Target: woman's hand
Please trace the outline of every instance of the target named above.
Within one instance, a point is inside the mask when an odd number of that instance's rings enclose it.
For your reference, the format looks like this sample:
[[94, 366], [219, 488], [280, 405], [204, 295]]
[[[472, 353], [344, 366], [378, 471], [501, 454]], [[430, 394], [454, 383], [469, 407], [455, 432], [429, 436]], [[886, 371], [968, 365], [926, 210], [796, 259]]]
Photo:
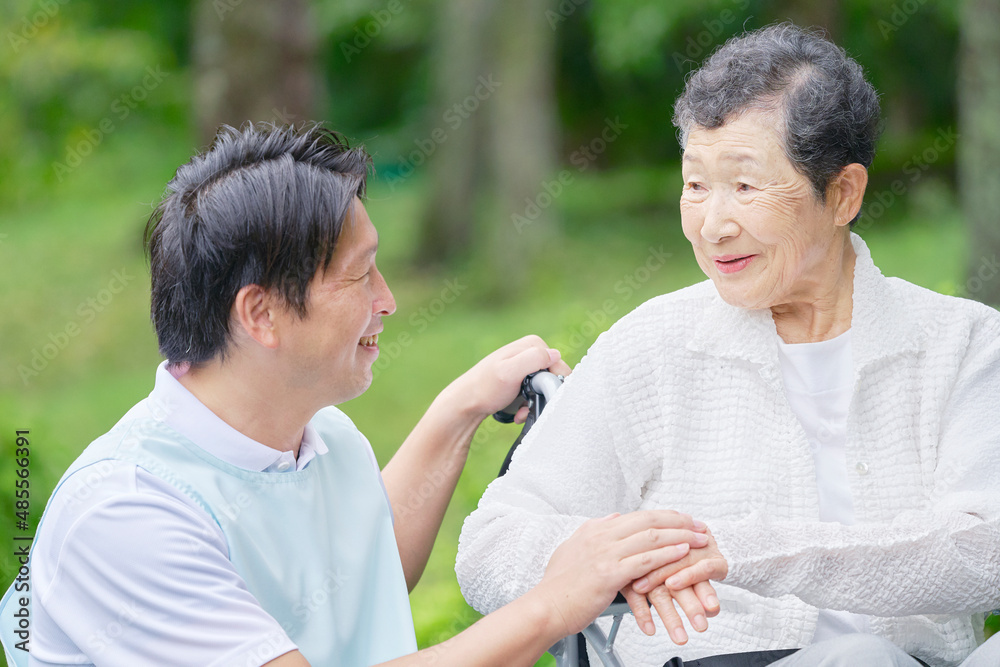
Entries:
[[547, 597], [555, 615], [562, 620], [566, 636], [577, 633], [592, 622], [611, 602], [618, 591], [635, 579], [684, 558], [699, 535], [690, 516], [667, 510], [648, 510], [590, 520], [585, 523], [552, 554], [541, 583], [534, 589]]
[[695, 586], [675, 592], [662, 585], [655, 588], [645, 595], [636, 592], [631, 583], [621, 590], [628, 602], [639, 627], [646, 635], [653, 635], [655, 631], [649, 604], [652, 603], [674, 643], [683, 644], [687, 642], [688, 637], [674, 603], [679, 605], [693, 627], [700, 632], [704, 632], [708, 626], [707, 619], [716, 616], [719, 612], [719, 603], [713, 587], [707, 582], [699, 582]]
[[654, 629], [647, 601], [652, 603], [674, 642], [678, 644], [686, 643], [687, 635], [674, 603], [679, 604], [695, 630], [701, 632], [707, 629], [707, 619], [716, 616], [720, 609], [717, 595], [708, 580], [722, 580], [728, 575], [728, 564], [719, 551], [711, 532], [706, 528], [687, 555], [656, 570], [629, 584], [622, 592], [628, 601], [639, 626], [647, 635], [653, 635]]

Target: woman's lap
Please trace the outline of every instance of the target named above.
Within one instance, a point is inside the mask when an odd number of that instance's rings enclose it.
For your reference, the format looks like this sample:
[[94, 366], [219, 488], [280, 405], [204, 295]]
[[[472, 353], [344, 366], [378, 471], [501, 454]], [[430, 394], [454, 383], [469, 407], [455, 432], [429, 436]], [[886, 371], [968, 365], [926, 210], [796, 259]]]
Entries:
[[772, 663], [771, 667], [919, 667], [921, 663], [887, 640], [873, 635], [851, 634], [816, 643], [802, 649], [792, 655]]

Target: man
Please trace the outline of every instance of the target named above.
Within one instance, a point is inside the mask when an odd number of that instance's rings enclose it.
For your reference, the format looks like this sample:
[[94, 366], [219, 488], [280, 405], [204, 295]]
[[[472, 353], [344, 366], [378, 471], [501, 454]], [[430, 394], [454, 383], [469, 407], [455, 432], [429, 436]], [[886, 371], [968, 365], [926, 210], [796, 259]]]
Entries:
[[[513, 399], [523, 375], [545, 367], [567, 374], [570, 369], [537, 337], [522, 338], [490, 355], [443, 390], [381, 474], [366, 439], [334, 405], [362, 394], [370, 384], [382, 319], [395, 311], [394, 299], [375, 263], [378, 235], [362, 204], [369, 156], [321, 128], [248, 127], [240, 131], [225, 127], [210, 151], [181, 166], [147, 228], [152, 318], [163, 355], [153, 392], [85, 450], [60, 481], [44, 513], [31, 556], [30, 622], [25, 620], [28, 591], [13, 585], [3, 601], [3, 643], [13, 665], [319, 665], [424, 664], [530, 664], [553, 642], [584, 627], [629, 582], [683, 556], [705, 537], [690, 517], [669, 512], [645, 512], [590, 521], [552, 559], [540, 586], [446, 643], [417, 654], [407, 595], [421, 575], [478, 423]], [[440, 481], [419, 511], [393, 522], [391, 505], [408, 499], [429, 477]]]

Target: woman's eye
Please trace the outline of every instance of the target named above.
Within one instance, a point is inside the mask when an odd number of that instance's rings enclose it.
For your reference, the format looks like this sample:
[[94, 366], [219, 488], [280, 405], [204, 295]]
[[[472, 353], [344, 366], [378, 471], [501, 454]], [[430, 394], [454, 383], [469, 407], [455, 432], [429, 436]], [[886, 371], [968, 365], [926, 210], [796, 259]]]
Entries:
[[695, 191], [699, 191], [703, 189], [703, 187], [700, 183], [694, 182], [688, 182], [687, 185], [688, 189]]
[[739, 183], [737, 188], [739, 192], [748, 192], [752, 190], [753, 188], [749, 184], [743, 183]]

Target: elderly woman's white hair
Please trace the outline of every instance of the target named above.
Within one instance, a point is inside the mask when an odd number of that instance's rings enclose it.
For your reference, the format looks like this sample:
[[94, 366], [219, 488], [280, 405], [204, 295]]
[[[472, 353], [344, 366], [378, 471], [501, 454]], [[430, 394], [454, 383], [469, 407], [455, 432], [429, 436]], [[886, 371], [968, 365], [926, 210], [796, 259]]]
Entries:
[[718, 128], [747, 110], [776, 111], [784, 126], [784, 146], [787, 157], [810, 182], [817, 197], [823, 202], [829, 182], [845, 165], [856, 163], [871, 167], [880, 130], [880, 107], [876, 90], [865, 80], [862, 67], [839, 47], [827, 40], [820, 33], [802, 29], [790, 23], [782, 23], [730, 39], [688, 78], [684, 91], [675, 104], [673, 122], [679, 131], [679, 140], [683, 149], [692, 127]]

